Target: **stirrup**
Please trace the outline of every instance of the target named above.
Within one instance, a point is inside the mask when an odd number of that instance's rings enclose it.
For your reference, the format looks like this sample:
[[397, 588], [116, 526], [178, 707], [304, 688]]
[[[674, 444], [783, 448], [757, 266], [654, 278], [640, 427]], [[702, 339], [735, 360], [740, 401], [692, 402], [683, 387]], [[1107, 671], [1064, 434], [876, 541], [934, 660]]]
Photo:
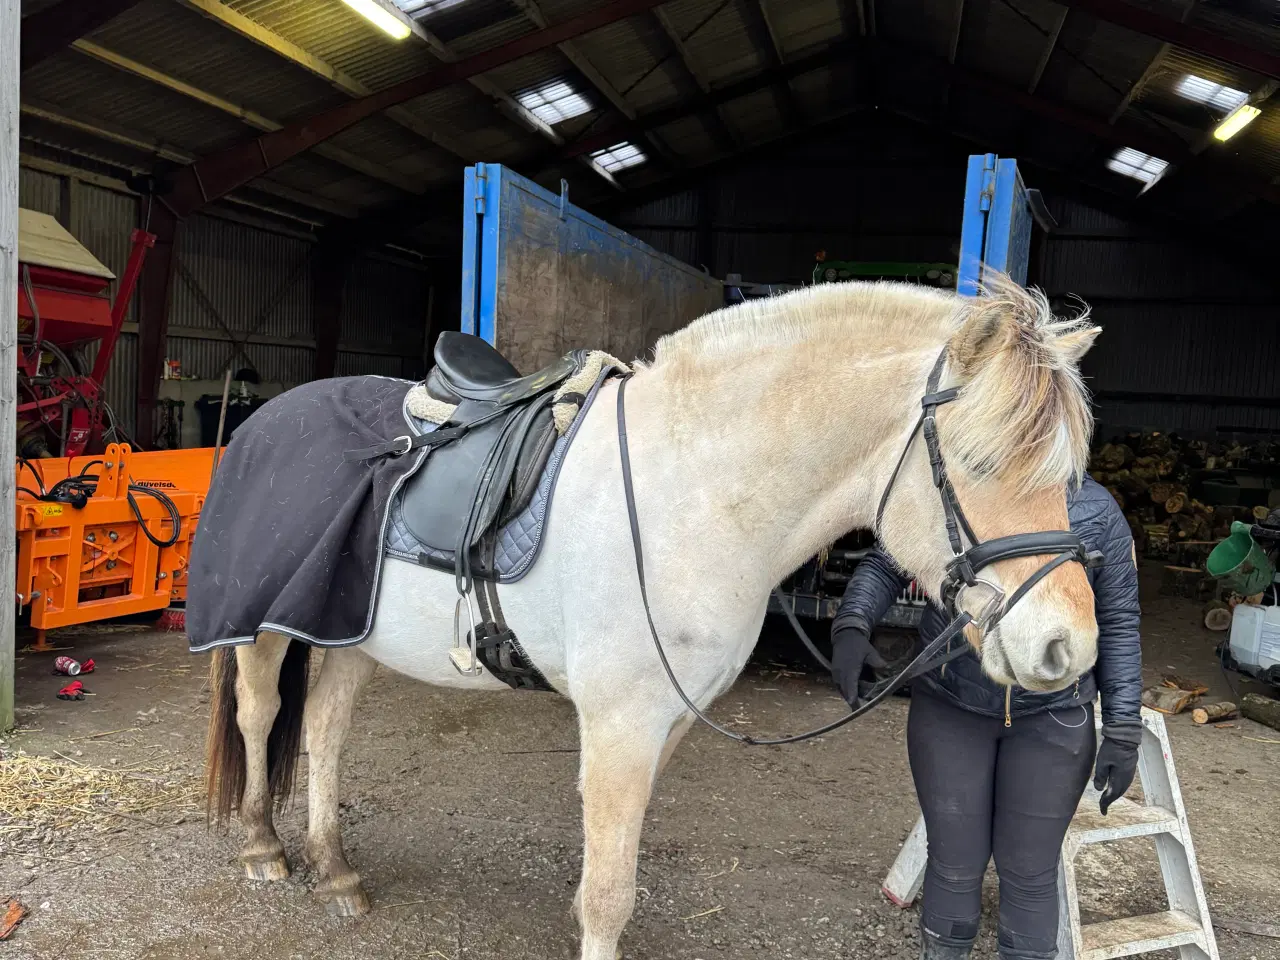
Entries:
[[[477, 642], [476, 624], [468, 595], [461, 594], [455, 605], [453, 636], [454, 643], [449, 655], [452, 663], [460, 674], [470, 677], [478, 677], [484, 673], [484, 668], [478, 663], [476, 646]], [[470, 627], [464, 644], [460, 629], [461, 623], [460, 618], [461, 608], [465, 603]]]

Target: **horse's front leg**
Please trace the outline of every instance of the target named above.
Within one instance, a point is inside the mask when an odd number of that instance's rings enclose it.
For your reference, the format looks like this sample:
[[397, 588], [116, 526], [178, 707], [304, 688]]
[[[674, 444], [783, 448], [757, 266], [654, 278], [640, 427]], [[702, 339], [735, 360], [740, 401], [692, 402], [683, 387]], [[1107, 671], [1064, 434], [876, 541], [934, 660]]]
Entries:
[[328, 912], [338, 917], [368, 913], [370, 905], [357, 873], [350, 866], [343, 851], [339, 819], [339, 765], [342, 748], [349, 731], [356, 699], [373, 674], [377, 662], [354, 647], [326, 651], [318, 680], [307, 701], [305, 715], [309, 763], [307, 857], [319, 875], [314, 893], [324, 901]]
[[673, 732], [670, 718], [646, 720], [613, 714], [606, 716], [581, 715], [581, 789], [584, 807], [585, 847], [583, 874], [574, 907], [582, 928], [581, 960], [616, 960], [618, 939], [633, 912], [639, 840], [651, 789], [669, 742], [677, 741], [687, 725]]

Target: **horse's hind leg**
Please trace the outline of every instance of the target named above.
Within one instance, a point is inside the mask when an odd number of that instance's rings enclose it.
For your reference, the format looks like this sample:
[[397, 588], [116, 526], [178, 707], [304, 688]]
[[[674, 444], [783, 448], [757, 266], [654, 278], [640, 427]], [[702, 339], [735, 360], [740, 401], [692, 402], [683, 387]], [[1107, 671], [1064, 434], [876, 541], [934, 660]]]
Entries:
[[634, 909], [637, 856], [644, 815], [671, 726], [665, 723], [638, 723], [634, 717], [583, 718], [581, 722], [581, 785], [584, 809], [585, 847], [583, 874], [574, 907], [583, 930], [581, 960], [615, 960], [618, 940]]
[[339, 916], [351, 916], [369, 912], [370, 905], [357, 873], [350, 866], [343, 852], [339, 820], [339, 764], [342, 747], [349, 731], [355, 700], [374, 672], [376, 661], [354, 647], [327, 650], [316, 686], [308, 698], [305, 715], [309, 758], [309, 820], [307, 856], [320, 877], [314, 892], [325, 902], [328, 913]]
[[273, 825], [273, 798], [269, 781], [268, 760], [268, 739], [282, 703], [278, 687], [281, 669], [290, 641], [281, 635], [263, 633], [255, 643], [237, 647], [235, 653], [237, 664], [236, 687], [236, 722], [244, 742], [246, 768], [244, 790], [239, 809], [239, 815], [247, 834], [241, 857], [247, 876], [255, 880], [280, 880], [288, 877], [290, 870], [282, 845]]

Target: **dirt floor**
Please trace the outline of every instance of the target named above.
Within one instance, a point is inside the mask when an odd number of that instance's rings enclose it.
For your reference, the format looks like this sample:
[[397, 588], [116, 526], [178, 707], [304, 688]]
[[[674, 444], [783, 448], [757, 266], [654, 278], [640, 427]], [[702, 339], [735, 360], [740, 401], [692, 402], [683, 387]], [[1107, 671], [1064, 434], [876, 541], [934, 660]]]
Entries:
[[[568, 702], [543, 694], [467, 695], [434, 690], [380, 669], [362, 703], [346, 755], [344, 820], [347, 849], [373, 900], [374, 912], [360, 919], [330, 919], [309, 895], [306, 868], [276, 885], [246, 881], [237, 863], [238, 835], [207, 832], [197, 796], [208, 696], [204, 688], [207, 658], [187, 655], [181, 635], [117, 627], [58, 639], [99, 668], [83, 680], [94, 695], [82, 702], [58, 701], [50, 654], [19, 653], [17, 730], [0, 744], [7, 758], [22, 750], [70, 766], [92, 784], [111, 777], [116, 786], [67, 798], [50, 784], [0, 787], [0, 899], [16, 897], [32, 911], [0, 952], [1, 958], [300, 960], [349, 958], [471, 960], [576, 958], [575, 928], [568, 911], [581, 863], [575, 723]], [[622, 943], [628, 958], [915, 958], [916, 911], [899, 911], [882, 897], [879, 886], [917, 814], [903, 746], [907, 701], [893, 700], [847, 730], [802, 746], [745, 749], [702, 728], [691, 731], [657, 786], [641, 849], [638, 907]], [[1280, 734], [1249, 722], [1201, 728], [1179, 715], [1169, 728], [1214, 919], [1276, 923], [1280, 907]], [[840, 706], [829, 680], [815, 672], [782, 671], [764, 656], [716, 707], [716, 715], [762, 733], [803, 729], [838, 715]], [[1149, 839], [1087, 850], [1081, 862], [1086, 920], [1164, 910], [1162, 883]], [[1211, 653], [1219, 636], [1200, 628], [1196, 604], [1156, 596], [1153, 582], [1143, 601], [1147, 674], [1179, 673], [1210, 683], [1212, 701], [1230, 695]], [[1280, 960], [1280, 940], [1218, 929], [1223, 960]], [[292, 863], [299, 865], [306, 801], [297, 802], [279, 821]], [[55, 825], [30, 831], [18, 824], [39, 801]], [[93, 818], [126, 786], [142, 799]], [[977, 956], [995, 956], [990, 910]]]

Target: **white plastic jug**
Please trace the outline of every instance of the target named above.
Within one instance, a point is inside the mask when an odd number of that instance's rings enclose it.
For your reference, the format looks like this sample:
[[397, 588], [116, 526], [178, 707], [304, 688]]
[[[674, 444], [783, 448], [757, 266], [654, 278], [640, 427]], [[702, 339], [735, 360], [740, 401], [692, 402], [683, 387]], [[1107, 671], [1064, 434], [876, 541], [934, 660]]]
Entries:
[[1248, 673], [1262, 672], [1271, 667], [1280, 666], [1280, 606], [1265, 607], [1241, 603], [1234, 610], [1229, 640], [1231, 654], [1240, 666]]

